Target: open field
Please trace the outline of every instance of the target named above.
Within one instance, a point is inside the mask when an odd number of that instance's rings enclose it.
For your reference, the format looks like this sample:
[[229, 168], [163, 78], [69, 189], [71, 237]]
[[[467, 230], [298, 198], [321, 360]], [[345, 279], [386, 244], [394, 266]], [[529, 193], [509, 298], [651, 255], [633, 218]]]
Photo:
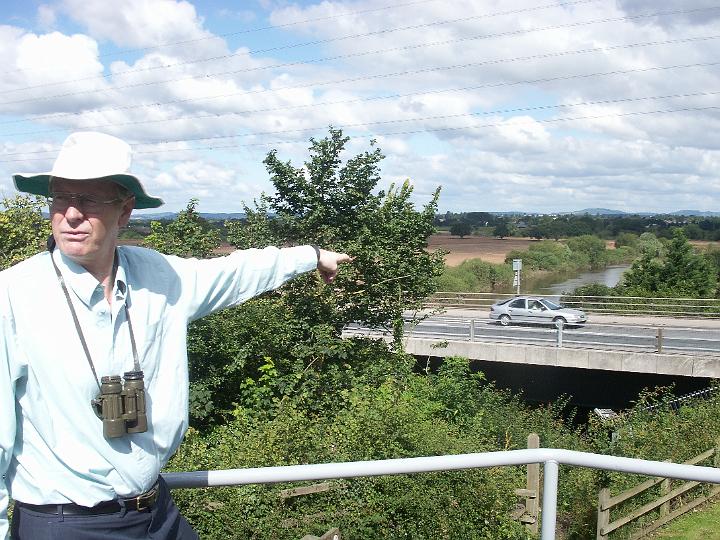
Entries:
[[470, 236], [463, 238], [440, 233], [432, 235], [429, 239], [428, 246], [430, 251], [441, 249], [448, 251], [445, 260], [447, 266], [457, 266], [466, 259], [479, 258], [487, 262], [496, 263], [503, 263], [507, 254], [513, 250], [526, 250], [531, 243], [538, 241], [527, 238], [510, 238], [500, 239], [492, 237]]

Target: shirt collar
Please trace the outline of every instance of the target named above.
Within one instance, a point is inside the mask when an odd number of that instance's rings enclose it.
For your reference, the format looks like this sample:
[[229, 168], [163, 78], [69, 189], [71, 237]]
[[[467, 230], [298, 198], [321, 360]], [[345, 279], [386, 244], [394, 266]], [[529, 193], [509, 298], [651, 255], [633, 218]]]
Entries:
[[[67, 285], [84, 304], [89, 307], [103, 297], [101, 285], [94, 276], [83, 267], [75, 262], [70, 258], [66, 256], [58, 249], [54, 249], [51, 254], [59, 268]], [[123, 257], [118, 257], [118, 267], [116, 272], [115, 283], [113, 289], [114, 299], [123, 304], [127, 293], [126, 276], [124, 267], [120, 261]]]

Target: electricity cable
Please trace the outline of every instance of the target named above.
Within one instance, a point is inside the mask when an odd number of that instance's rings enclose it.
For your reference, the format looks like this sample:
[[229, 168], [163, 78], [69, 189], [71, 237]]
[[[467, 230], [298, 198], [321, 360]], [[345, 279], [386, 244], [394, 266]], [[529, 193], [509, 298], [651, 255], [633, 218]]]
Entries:
[[[178, 120], [190, 120], [216, 118], [222, 118], [232, 116], [248, 116], [252, 114], [310, 108], [333, 105], [339, 105], [418, 96], [492, 88], [553, 82], [587, 78], [679, 69], [717, 66], [720, 62], [710, 62], [641, 68], [577, 74], [516, 81], [505, 81], [453, 88], [420, 91], [359, 98], [294, 105], [205, 114], [192, 116], [184, 115], [166, 118], [125, 122], [115, 122], [107, 124], [81, 125], [75, 128], [91, 130], [109, 127], [139, 125], [168, 122]], [[130, 108], [155, 107], [161, 104], [153, 104], [128, 107], [110, 108], [67, 113], [58, 113], [36, 116], [25, 119], [16, 119], [0, 121], [0, 125], [43, 120], [54, 120], [70, 116], [80, 116], [86, 114], [108, 112], [118, 110], [126, 110]], [[4, 136], [33, 135], [67, 131], [65, 128], [9, 133]]]
[[[178, 78], [149, 81], [123, 85], [117, 85], [106, 88], [81, 90], [59, 94], [2, 102], [0, 106], [38, 101], [45, 101], [57, 98], [108, 92], [134, 88], [204, 79], [212, 77], [259, 71], [344, 59], [405, 50], [409, 50], [463, 42], [521, 35], [532, 33], [603, 23], [614, 22], [665, 15], [720, 9], [720, 6], [715, 6], [688, 10], [677, 10], [623, 17], [607, 18], [534, 28], [515, 30], [491, 34], [484, 34], [426, 43], [408, 45], [397, 47], [332, 56], [317, 59], [305, 60], [248, 68]], [[39, 85], [2, 91], [0, 94], [74, 83], [87, 80], [103, 79], [109, 75], [100, 75], [86, 78]], [[195, 63], [199, 61], [189, 61], [175, 64], [145, 68], [115, 73], [111, 74], [116, 77], [131, 73], [161, 69], [167, 69], [177, 66]], [[421, 27], [433, 24], [440, 24], [450, 22], [457, 22], [468, 19], [464, 18], [405, 27], [404, 29]], [[243, 55], [260, 52], [265, 52], [278, 49], [274, 48], [257, 51], [242, 52]], [[219, 56], [208, 60], [216, 60], [230, 58], [238, 54]], [[353, 38], [369, 34], [355, 34], [346, 38]], [[335, 40], [342, 38], [331, 38]]]
[[[169, 68], [197, 63], [219, 60], [245, 55], [256, 54], [320, 44], [343, 40], [352, 39], [380, 34], [452, 23], [483, 18], [488, 18], [558, 7], [595, 2], [600, 0], [576, 0], [572, 2], [564, 2], [533, 7], [465, 17], [402, 27], [384, 29], [362, 34], [354, 34], [325, 39], [279, 46], [263, 49], [252, 50], [193, 60], [144, 68], [137, 68], [111, 74], [106, 74], [67, 81], [6, 90], [0, 93], [10, 92], [87, 80], [107, 78], [107, 77]], [[216, 36], [206, 38], [201, 38], [197, 40], [187, 40], [188, 44], [196, 41], [215, 38]], [[714, 8], [696, 8], [701, 10]], [[265, 27], [270, 30], [275, 27]], [[224, 34], [230, 36], [236, 33]], [[15, 70], [9, 73], [25, 70]], [[322, 20], [326, 18], [318, 18]]]
[[[700, 41], [718, 39], [720, 35], [712, 35], [628, 44], [549, 53], [544, 53], [527, 56], [499, 59], [426, 68], [381, 74], [367, 75], [337, 80], [319, 81], [288, 86], [237, 92], [215, 96], [197, 97], [170, 101], [161, 103], [165, 105], [226, 98], [235, 96], [252, 95], [267, 93], [276, 93], [285, 90], [334, 85], [401, 76], [411, 75], [471, 67], [476, 67], [523, 61], [561, 57], [579, 54], [586, 54], [632, 48], [684, 43], [690, 43]], [[7, 105], [42, 101], [62, 97], [69, 97], [89, 93], [95, 93], [96, 91], [76, 92], [42, 98], [34, 98], [0, 103], [0, 107]], [[131, 107], [145, 106], [149, 104], [143, 104]]]

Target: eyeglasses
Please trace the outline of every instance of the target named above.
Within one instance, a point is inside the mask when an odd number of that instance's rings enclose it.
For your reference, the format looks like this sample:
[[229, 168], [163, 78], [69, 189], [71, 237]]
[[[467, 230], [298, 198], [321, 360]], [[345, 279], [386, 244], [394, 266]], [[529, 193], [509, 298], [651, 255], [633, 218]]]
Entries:
[[67, 210], [71, 205], [82, 211], [91, 213], [100, 212], [110, 205], [125, 201], [126, 199], [117, 198], [109, 200], [104, 200], [97, 196], [86, 195], [82, 194], [64, 193], [52, 193], [48, 199], [51, 210], [61, 212]]

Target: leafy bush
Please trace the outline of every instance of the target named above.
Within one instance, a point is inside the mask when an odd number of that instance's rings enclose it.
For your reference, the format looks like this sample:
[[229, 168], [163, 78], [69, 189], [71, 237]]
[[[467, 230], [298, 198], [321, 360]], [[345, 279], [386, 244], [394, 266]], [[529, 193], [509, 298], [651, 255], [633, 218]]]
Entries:
[[[436, 375], [411, 374], [407, 369], [373, 382], [361, 375], [349, 389], [325, 388], [335, 397], [342, 395], [343, 407], [330, 414], [324, 411], [308, 412], [305, 401], [290, 395], [273, 414], [258, 415], [256, 410], [238, 407], [229, 422], [204, 434], [192, 429], [170, 466], [172, 470], [217, 469], [381, 459], [476, 452], [496, 449], [498, 440], [506, 441], [507, 416], [487, 418], [482, 413], [487, 409], [476, 401], [478, 397], [497, 405], [509, 402], [484, 384], [481, 376], [471, 376], [465, 360], [452, 361]], [[524, 485], [524, 471], [511, 467], [472, 471], [434, 473], [335, 481], [330, 492], [284, 501], [278, 494], [289, 485], [175, 491], [175, 497], [182, 510], [203, 538], [296, 539], [308, 533], [320, 534], [334, 525], [340, 527], [346, 539], [427, 538], [520, 539], [528, 536], [523, 527], [509, 516], [515, 501], [514, 489]], [[518, 438], [510, 447], [522, 447], [527, 433], [519, 433], [526, 426], [517, 425]], [[383, 369], [397, 371], [397, 358]]]
[[514, 250], [507, 254], [505, 261], [510, 262], [514, 259], [523, 259], [523, 268], [538, 270], [546, 270], [559, 271], [572, 270], [579, 266], [577, 262], [583, 262], [587, 264], [587, 258], [579, 255], [574, 258], [572, 250], [566, 245], [562, 243], [551, 241], [541, 241], [530, 245], [528, 249], [524, 251]]
[[497, 287], [512, 284], [513, 272], [510, 266], [506, 264], [499, 265], [487, 262], [480, 259], [469, 259], [454, 267], [446, 267], [443, 273], [438, 279], [438, 290], [444, 291], [483, 292], [493, 291]]
[[45, 199], [39, 197], [18, 195], [13, 198], [2, 198], [2, 205], [5, 210], [0, 211], [0, 270], [5, 269], [45, 249], [46, 242], [50, 232], [50, 222], [42, 215], [42, 211], [46, 205]]

